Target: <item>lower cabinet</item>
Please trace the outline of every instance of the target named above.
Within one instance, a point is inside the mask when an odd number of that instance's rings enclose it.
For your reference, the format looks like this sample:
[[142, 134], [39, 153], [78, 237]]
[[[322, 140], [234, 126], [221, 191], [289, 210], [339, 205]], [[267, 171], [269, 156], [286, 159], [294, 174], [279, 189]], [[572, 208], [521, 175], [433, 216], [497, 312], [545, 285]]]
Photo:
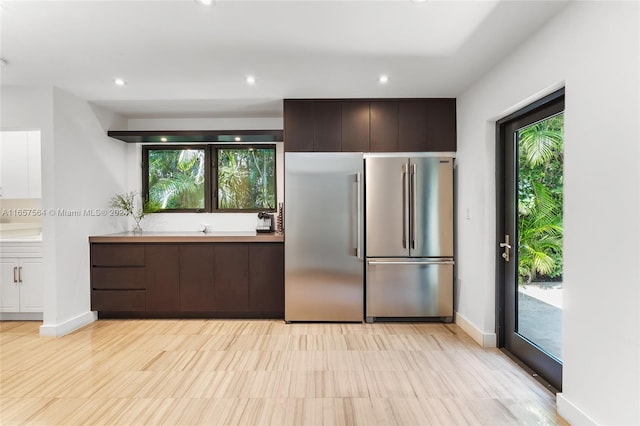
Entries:
[[189, 317], [284, 318], [284, 244], [280, 242], [252, 243], [163, 243], [131, 244], [91, 243], [91, 307], [102, 317], [116, 316], [123, 317]]
[[249, 246], [249, 291], [248, 298], [249, 310], [261, 312], [284, 312], [284, 246], [280, 243], [265, 243], [261, 244], [253, 244]]
[[150, 312], [165, 312], [178, 311], [180, 306], [180, 246], [176, 244], [145, 244], [145, 263], [144, 267], [145, 273], [146, 305], [146, 310]]
[[248, 311], [249, 285], [249, 270], [251, 267], [249, 263], [249, 244], [225, 243], [215, 245], [214, 272], [214, 305], [216, 311], [225, 312], [244, 312]]
[[1, 257], [0, 262], [0, 312], [43, 312], [43, 287], [42, 283], [44, 278], [41, 258], [9, 258]]
[[180, 295], [180, 310], [186, 312], [193, 312], [214, 311], [214, 246], [210, 244], [193, 244], [180, 246], [180, 275], [179, 279]]

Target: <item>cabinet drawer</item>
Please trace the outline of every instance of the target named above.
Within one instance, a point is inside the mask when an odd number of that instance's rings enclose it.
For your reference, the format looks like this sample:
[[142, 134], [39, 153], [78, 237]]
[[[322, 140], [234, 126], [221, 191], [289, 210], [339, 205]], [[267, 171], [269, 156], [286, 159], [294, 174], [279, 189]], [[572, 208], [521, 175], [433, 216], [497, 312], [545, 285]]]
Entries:
[[146, 307], [146, 290], [93, 290], [91, 300], [91, 310], [96, 311], [117, 311], [126, 312], [145, 311]]
[[93, 266], [144, 266], [145, 260], [145, 250], [144, 245], [140, 244], [91, 244], [91, 261]]
[[92, 289], [135, 290], [140, 290], [145, 289], [145, 273], [144, 268], [140, 267], [92, 267]]

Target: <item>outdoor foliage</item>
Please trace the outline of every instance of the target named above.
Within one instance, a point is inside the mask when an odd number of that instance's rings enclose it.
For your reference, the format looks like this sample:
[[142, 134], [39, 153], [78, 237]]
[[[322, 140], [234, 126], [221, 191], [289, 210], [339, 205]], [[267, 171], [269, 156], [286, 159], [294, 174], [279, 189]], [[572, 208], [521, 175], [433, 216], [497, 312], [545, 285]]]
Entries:
[[562, 276], [563, 224], [563, 128], [564, 114], [562, 113], [518, 130], [519, 172], [518, 189], [519, 283], [524, 284], [534, 281], [559, 280]]
[[222, 148], [217, 150], [218, 164], [217, 170], [218, 176], [218, 208], [223, 209], [275, 209], [275, 149], [264, 149], [257, 148], [253, 149]]
[[149, 150], [149, 202], [157, 205], [162, 209], [193, 209], [205, 207], [205, 151], [201, 149], [169, 149], [165, 150]]

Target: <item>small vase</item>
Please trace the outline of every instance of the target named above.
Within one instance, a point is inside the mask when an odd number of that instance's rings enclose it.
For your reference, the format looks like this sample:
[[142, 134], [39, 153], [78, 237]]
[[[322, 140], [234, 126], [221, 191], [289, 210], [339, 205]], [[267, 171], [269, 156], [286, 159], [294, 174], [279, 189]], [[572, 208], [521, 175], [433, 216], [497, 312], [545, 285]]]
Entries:
[[136, 234], [142, 233], [142, 229], [140, 225], [141, 218], [140, 220], [139, 218], [134, 218], [135, 222], [135, 226], [133, 230], [133, 233]]

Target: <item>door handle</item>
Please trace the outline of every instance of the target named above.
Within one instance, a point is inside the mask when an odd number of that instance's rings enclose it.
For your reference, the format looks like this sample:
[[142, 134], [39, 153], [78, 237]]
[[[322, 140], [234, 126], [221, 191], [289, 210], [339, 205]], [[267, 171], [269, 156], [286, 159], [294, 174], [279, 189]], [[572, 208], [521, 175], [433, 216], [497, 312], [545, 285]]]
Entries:
[[402, 243], [403, 249], [407, 249], [407, 227], [406, 218], [407, 212], [406, 210], [407, 206], [407, 202], [406, 198], [407, 194], [407, 165], [403, 163], [402, 168]]
[[415, 163], [411, 163], [411, 179], [410, 210], [410, 218], [411, 240], [411, 249], [415, 250], [416, 230], [415, 210], [416, 208], [417, 190], [416, 185], [417, 187], [416, 177], [417, 167]]
[[357, 229], [356, 238], [357, 239], [356, 244], [356, 256], [359, 260], [362, 258], [361, 253], [361, 236], [362, 238], [361, 231], [362, 212], [361, 189], [361, 173], [357, 172], [356, 175], [357, 197], [357, 218], [356, 225]]
[[21, 283], [22, 283], [22, 267], [21, 265], [18, 269], [18, 282]]
[[19, 268], [15, 267], [13, 269], [13, 282], [16, 283], [18, 282], [17, 277], [17, 269]]
[[501, 256], [503, 257], [506, 262], [510, 262], [510, 250], [513, 248], [510, 244], [510, 237], [507, 233], [505, 236], [505, 241], [499, 243], [500, 248], [504, 248], [504, 251]]

